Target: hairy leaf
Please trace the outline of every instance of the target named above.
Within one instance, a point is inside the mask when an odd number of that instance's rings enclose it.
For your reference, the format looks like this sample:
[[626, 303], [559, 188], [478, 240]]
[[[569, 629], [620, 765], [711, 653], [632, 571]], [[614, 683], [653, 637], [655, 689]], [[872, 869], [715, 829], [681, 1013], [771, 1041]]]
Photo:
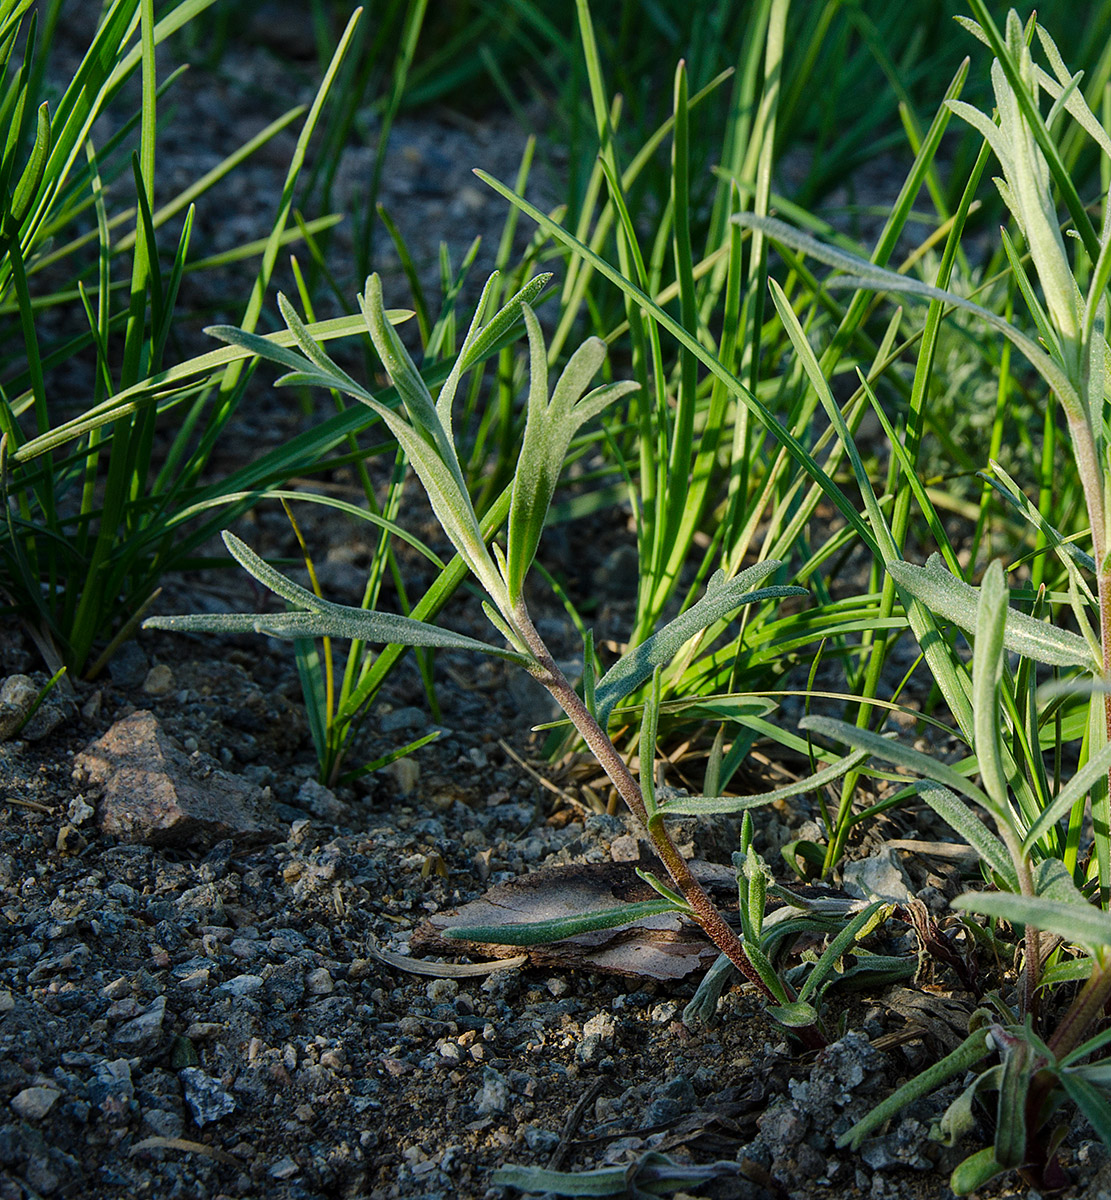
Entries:
[[[939, 556], [933, 554], [924, 567], [900, 561], [888, 563], [887, 569], [899, 586], [920, 600], [934, 612], [970, 634], [975, 632], [980, 591], [956, 577], [945, 568]], [[1035, 619], [1008, 607], [1003, 642], [1007, 649], [1024, 657], [1059, 667], [1078, 667], [1091, 671], [1098, 669], [1087, 643], [1079, 635]]]
[[1033, 926], [1037, 929], [1057, 934], [1071, 944], [1082, 946], [1090, 951], [1100, 947], [1111, 946], [1111, 915], [1087, 902], [1070, 903], [1038, 896], [974, 892], [965, 894], [952, 901], [953, 907], [994, 917], [1000, 917], [1013, 923]]
[[806, 594], [805, 589], [786, 585], [754, 590], [758, 584], [782, 566], [780, 562], [768, 560], [747, 569], [727, 582], [720, 570], [709, 579], [704, 596], [694, 605], [616, 663], [596, 685], [595, 696], [599, 723], [604, 729], [616, 704], [652, 675], [656, 666], [668, 663], [691, 637], [746, 604], [773, 598]]

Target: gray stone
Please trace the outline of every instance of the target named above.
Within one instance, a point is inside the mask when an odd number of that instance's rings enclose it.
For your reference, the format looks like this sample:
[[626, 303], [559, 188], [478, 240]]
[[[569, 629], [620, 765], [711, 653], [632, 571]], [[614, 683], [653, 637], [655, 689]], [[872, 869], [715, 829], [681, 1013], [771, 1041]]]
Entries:
[[268, 971], [264, 979], [266, 995], [273, 1000], [277, 1000], [289, 1007], [296, 1005], [305, 995], [304, 965], [295, 960], [289, 960], [278, 964]]
[[97, 815], [101, 831], [126, 841], [161, 847], [199, 846], [205, 849], [226, 838], [246, 837], [276, 840], [281, 833], [264, 812], [262, 789], [186, 755], [170, 741], [151, 712], [140, 709], [112, 726], [105, 735], [78, 754], [74, 769], [75, 777], [103, 790]]
[[549, 1153], [559, 1145], [560, 1137], [556, 1132], [531, 1125], [526, 1125], [524, 1129], [525, 1142], [529, 1149], [539, 1153]]
[[161, 1039], [166, 1007], [166, 1000], [164, 996], [158, 996], [144, 1012], [121, 1025], [115, 1030], [114, 1039], [117, 1044], [135, 1053], [149, 1052], [157, 1047]]
[[761, 1139], [775, 1157], [780, 1156], [801, 1142], [809, 1129], [809, 1122], [806, 1116], [792, 1105], [781, 1105], [764, 1113], [757, 1121]]
[[269, 1174], [273, 1179], [282, 1180], [290, 1178], [298, 1174], [300, 1169], [295, 1161], [287, 1155], [271, 1166], [269, 1170]]
[[379, 717], [378, 722], [379, 730], [384, 734], [398, 732], [418, 731], [424, 728], [429, 722], [428, 714], [416, 707], [408, 706], [396, 709]]
[[305, 985], [307, 992], [311, 995], [330, 995], [334, 989], [334, 982], [330, 973], [326, 968], [320, 967], [308, 972], [305, 978]]
[[129, 1060], [124, 1058], [99, 1062], [94, 1065], [94, 1077], [88, 1088], [88, 1100], [109, 1120], [120, 1120], [126, 1117], [134, 1096], [134, 1091]]
[[490, 1067], [485, 1067], [483, 1073], [483, 1082], [475, 1094], [474, 1103], [478, 1116], [496, 1115], [505, 1111], [510, 1101], [510, 1087], [508, 1081], [497, 1071]]
[[317, 818], [334, 824], [342, 822], [348, 815], [347, 806], [335, 796], [331, 790], [314, 779], [307, 779], [299, 786], [295, 801], [296, 805]]
[[62, 1094], [54, 1088], [41, 1086], [32, 1086], [23, 1089], [14, 1096], [10, 1102], [12, 1110], [21, 1118], [27, 1120], [39, 1120], [46, 1116]]
[[646, 1124], [659, 1124], [674, 1120], [692, 1111], [697, 1103], [697, 1098], [693, 1085], [686, 1076], [678, 1075], [666, 1081], [649, 1106], [646, 1115]]
[[184, 1130], [184, 1119], [180, 1114], [159, 1108], [152, 1108], [144, 1111], [143, 1116], [144, 1124], [148, 1127], [158, 1136], [172, 1139], [181, 1137]]
[[864, 1162], [874, 1170], [900, 1167], [923, 1171], [932, 1170], [934, 1162], [922, 1152], [928, 1141], [928, 1132], [924, 1124], [908, 1116], [881, 1136], [869, 1139], [861, 1145], [859, 1153]]
[[221, 984], [219, 990], [226, 992], [234, 996], [246, 996], [258, 991], [265, 985], [262, 977], [254, 974], [241, 974]]
[[201, 1128], [222, 1118], [235, 1110], [236, 1102], [232, 1096], [222, 1089], [218, 1082], [198, 1067], [185, 1067], [178, 1072], [182, 1083], [186, 1102], [198, 1127]]
[[913, 895], [912, 886], [894, 850], [889, 849], [869, 858], [847, 863], [843, 870], [843, 887], [849, 895], [869, 901], [878, 900], [888, 903], [903, 904], [909, 902]]
[[138, 687], [145, 681], [149, 668], [148, 659], [136, 641], [128, 640], [119, 648], [108, 663], [109, 675], [116, 686], [129, 689]]

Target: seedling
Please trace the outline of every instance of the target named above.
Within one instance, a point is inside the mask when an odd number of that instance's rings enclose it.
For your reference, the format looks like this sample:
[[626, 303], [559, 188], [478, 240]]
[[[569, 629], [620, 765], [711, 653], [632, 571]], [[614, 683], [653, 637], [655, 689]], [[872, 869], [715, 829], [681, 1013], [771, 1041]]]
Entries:
[[[755, 797], [657, 799], [649, 765], [637, 782], [607, 733], [614, 707], [640, 685], [653, 680], [641, 730], [641, 763], [654, 762], [661, 668], [696, 634], [747, 605], [804, 593], [803, 589], [769, 582], [782, 564], [765, 561], [727, 578], [720, 570], [709, 580], [703, 597], [596, 678], [593, 655], [585, 653], [583, 694], [576, 691], [536, 631], [525, 599], [525, 579], [535, 557], [565, 457], [580, 428], [637, 385], [617, 382], [586, 391], [605, 358], [604, 343], [592, 337], [574, 352], [550, 394], [545, 342], [530, 303], [548, 280], [537, 277], [486, 322], [482, 323], [496, 279], [489, 280], [454, 365], [435, 401], [386, 315], [379, 278], [372, 275], [359, 302], [368, 332], [403, 404], [404, 415], [367, 391], [329, 358], [283, 296], [278, 303], [300, 353], [248, 332], [227, 327], [211, 330], [219, 338], [288, 368], [279, 385], [327, 387], [349, 395], [371, 408], [393, 433], [425, 489], [435, 515], [465, 566], [487, 596], [482, 608], [505, 644], [486, 643], [415, 619], [332, 603], [289, 581], [231, 533], [223, 534], [230, 553], [261, 583], [296, 607], [280, 615], [181, 616], [150, 619], [148, 627], [221, 632], [251, 630], [293, 638], [345, 637], [358, 641], [474, 651], [497, 656], [529, 672], [558, 702], [650, 839], [670, 881], [645, 876], [661, 897], [660, 908], [678, 911], [693, 919], [784, 1019], [812, 1044], [821, 1044], [815, 1011], [761, 960], [759, 941], [762, 908], [761, 869], [744, 886], [758, 891], [745, 906], [748, 936], [741, 938], [715, 907], [676, 846], [666, 825], [667, 815], [700, 811], [739, 811], [825, 785], [863, 760], [859, 754], [828, 766], [808, 780]], [[530, 377], [523, 442], [509, 494], [504, 548], [484, 533], [467, 490], [453, 437], [452, 404], [462, 375], [500, 341], [521, 316], [528, 338]], [[629, 913], [619, 909], [606, 919], [614, 925], [629, 921]]]

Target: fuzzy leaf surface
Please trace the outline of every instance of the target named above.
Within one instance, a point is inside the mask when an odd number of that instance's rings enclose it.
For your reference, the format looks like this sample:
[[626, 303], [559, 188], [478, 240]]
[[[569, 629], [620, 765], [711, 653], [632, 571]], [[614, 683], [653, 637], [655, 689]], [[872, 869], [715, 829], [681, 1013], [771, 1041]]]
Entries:
[[728, 582], [719, 570], [709, 580], [704, 596], [694, 605], [617, 662], [596, 685], [595, 696], [599, 723], [604, 729], [616, 704], [651, 676], [656, 666], [668, 663], [691, 637], [746, 604], [774, 598], [807, 594], [805, 589], [791, 586], [774, 586], [754, 591], [760, 583], [783, 565], [779, 561], [767, 560], [745, 570]]
[[[899, 586], [919, 600], [935, 613], [971, 634], [975, 632], [980, 595], [979, 590], [963, 582], [945, 568], [939, 556], [933, 554], [924, 567], [898, 560], [887, 564], [887, 569]], [[1065, 668], [1077, 667], [1090, 671], [1097, 669], [1087, 642], [1078, 635], [1036, 619], [1012, 608], [1007, 608], [1003, 644], [1008, 650], [1036, 661]]]

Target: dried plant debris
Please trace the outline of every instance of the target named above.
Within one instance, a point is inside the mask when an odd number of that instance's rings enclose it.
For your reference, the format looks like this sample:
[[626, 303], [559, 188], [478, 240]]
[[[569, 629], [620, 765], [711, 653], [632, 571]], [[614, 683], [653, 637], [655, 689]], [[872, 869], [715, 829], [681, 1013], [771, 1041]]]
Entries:
[[[414, 931], [410, 944], [415, 952], [449, 955], [469, 954], [506, 957], [521, 953], [521, 944], [496, 941], [497, 930], [504, 926], [507, 938], [523, 924], [604, 913], [616, 906], [650, 902], [658, 896], [630, 864], [578, 864], [542, 870], [498, 886], [452, 914], [436, 914]], [[718, 954], [695, 924], [672, 912], [642, 917], [631, 924], [581, 933], [551, 944], [528, 947], [529, 959], [534, 966], [576, 967], [650, 979], [679, 979], [711, 965]], [[705, 886], [719, 888], [725, 896], [734, 887], [732, 873], [711, 864], [696, 864], [696, 873]], [[489, 937], [462, 940], [448, 936], [449, 930], [470, 928], [489, 930]]]

